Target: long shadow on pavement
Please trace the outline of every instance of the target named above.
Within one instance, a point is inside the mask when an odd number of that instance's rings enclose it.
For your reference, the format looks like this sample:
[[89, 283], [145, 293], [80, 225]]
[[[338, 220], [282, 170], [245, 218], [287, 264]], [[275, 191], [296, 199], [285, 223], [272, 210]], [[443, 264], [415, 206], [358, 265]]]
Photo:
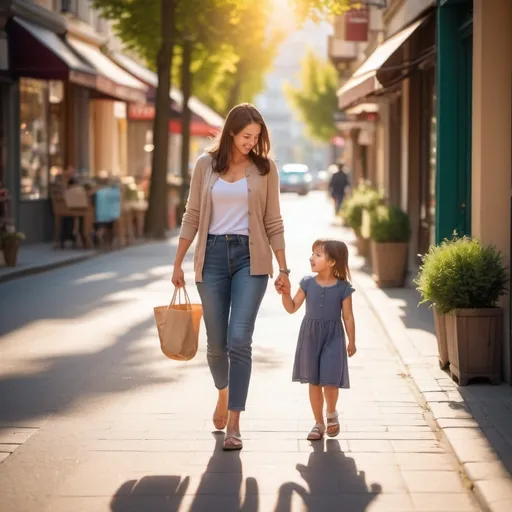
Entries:
[[[257, 481], [250, 477], [245, 479], [245, 489], [241, 489], [243, 481], [242, 466], [239, 452], [226, 453], [221, 450], [225, 434], [219, 432], [214, 433], [215, 445], [213, 453], [197, 487], [187, 512], [259, 512], [259, 493]], [[164, 476], [154, 475], [142, 477], [139, 481], [132, 480], [124, 483], [116, 492], [112, 499], [110, 508], [112, 512], [138, 512], [142, 510], [147, 510], [153, 512], [177, 512], [182, 504], [184, 497], [189, 489], [189, 477], [177, 476]], [[245, 496], [244, 500], [241, 499], [242, 491]]]
[[[74, 265], [58, 269], [45, 273], [18, 279], [0, 284], [0, 340], [8, 340], [7, 334], [41, 320], [48, 321], [61, 319], [72, 320], [81, 318], [93, 312], [105, 314], [110, 308], [122, 302], [115, 296], [121, 293], [145, 288], [157, 282], [169, 281], [169, 295], [172, 291], [170, 281], [172, 257], [170, 243], [134, 247], [121, 252], [110, 253], [103, 256]], [[183, 265], [192, 268], [192, 254], [188, 254]]]
[[338, 441], [330, 438], [326, 443], [319, 441], [311, 443], [314, 450], [311, 454], [307, 466], [298, 463], [296, 467], [307, 485], [305, 487], [293, 482], [284, 483], [279, 490], [278, 501], [274, 512], [292, 512], [292, 497], [295, 492], [300, 496], [303, 502], [303, 510], [310, 512], [338, 512], [342, 510], [353, 512], [364, 512], [372, 501], [382, 492], [382, 487], [378, 484], [372, 484], [368, 487], [364, 471], [358, 471], [354, 460], [342, 452]]

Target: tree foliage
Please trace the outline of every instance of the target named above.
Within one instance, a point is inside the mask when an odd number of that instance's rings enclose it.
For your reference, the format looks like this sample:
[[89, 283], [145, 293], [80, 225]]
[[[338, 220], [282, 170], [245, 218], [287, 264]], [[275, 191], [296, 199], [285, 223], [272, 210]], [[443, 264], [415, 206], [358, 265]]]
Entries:
[[[236, 22], [224, 40], [224, 44], [217, 56], [218, 62], [212, 61], [211, 56], [206, 55], [197, 69], [197, 84], [195, 93], [201, 100], [210, 105], [220, 113], [225, 115], [233, 106], [243, 101], [251, 102], [256, 95], [261, 91], [264, 85], [265, 76], [270, 69], [276, 56], [280, 44], [284, 38], [284, 33], [278, 29], [269, 30], [272, 13], [272, 0], [262, 0], [255, 4], [250, 0], [237, 1], [235, 18]], [[209, 70], [213, 67], [214, 71]]]
[[308, 51], [302, 62], [300, 86], [296, 87], [289, 83], [285, 84], [285, 92], [288, 99], [305, 124], [312, 138], [322, 142], [329, 142], [337, 133], [333, 119], [333, 114], [337, 109], [337, 97], [338, 79], [336, 70], [330, 63], [321, 59], [312, 51]]
[[357, 8], [362, 6], [364, 2], [359, 2], [356, 0], [291, 0], [297, 18], [300, 23], [308, 19], [315, 21], [318, 21], [324, 19], [328, 16], [341, 14], [352, 7]]

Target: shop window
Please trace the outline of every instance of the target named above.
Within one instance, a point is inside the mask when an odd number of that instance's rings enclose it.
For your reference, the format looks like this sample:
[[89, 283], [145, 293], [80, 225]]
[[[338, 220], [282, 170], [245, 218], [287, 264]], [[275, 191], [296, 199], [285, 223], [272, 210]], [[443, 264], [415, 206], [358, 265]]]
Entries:
[[48, 86], [48, 82], [29, 79], [20, 79], [20, 160], [21, 170], [20, 175], [21, 182], [20, 191], [21, 199], [27, 200], [44, 199], [48, 197]]
[[63, 106], [63, 99], [64, 95], [62, 82], [51, 82], [21, 78], [20, 83], [20, 195], [22, 200], [39, 200], [48, 198], [48, 188], [49, 180], [54, 178], [62, 172], [63, 166], [63, 121], [64, 117]]

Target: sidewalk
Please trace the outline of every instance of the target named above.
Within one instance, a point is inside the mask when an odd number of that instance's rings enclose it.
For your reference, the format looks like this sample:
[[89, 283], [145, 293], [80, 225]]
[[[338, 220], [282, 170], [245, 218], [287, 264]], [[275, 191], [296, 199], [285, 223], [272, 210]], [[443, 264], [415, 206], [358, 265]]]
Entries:
[[[471, 481], [473, 490], [484, 510], [495, 512], [512, 512], [512, 387], [505, 383], [500, 386], [493, 386], [489, 384], [472, 384], [461, 388], [451, 379], [449, 373], [439, 368], [437, 355], [438, 351], [431, 311], [424, 305], [418, 307], [419, 295], [414, 288], [384, 290], [377, 288], [361, 258], [353, 257], [360, 270], [354, 275], [357, 288], [364, 292], [373, 312], [377, 314], [381, 324], [388, 335], [426, 405], [431, 412], [437, 426], [444, 435], [461, 466], [463, 473]], [[350, 234], [344, 230], [344, 235], [351, 238]]]
[[[171, 254], [175, 241], [120, 252], [117, 256], [70, 267], [59, 277], [57, 298], [74, 314], [39, 317], [19, 298], [18, 326], [3, 337], [0, 385], [9, 392], [0, 398], [0, 426], [39, 428], [0, 464], [1, 512], [317, 512], [475, 512], [480, 509], [459, 470], [459, 466], [425, 410], [396, 353], [360, 287], [354, 295], [354, 306], [358, 319], [358, 354], [349, 361], [351, 390], [341, 390], [339, 406], [341, 431], [337, 438], [311, 444], [304, 438], [313, 425], [306, 386], [290, 382], [298, 330], [304, 310], [294, 316], [285, 314], [279, 298], [270, 285], [259, 314], [253, 344], [253, 371], [248, 403], [242, 420], [243, 452], [227, 454], [220, 449], [224, 434], [213, 433], [212, 416], [216, 394], [206, 362], [204, 325], [201, 329], [199, 355], [186, 363], [169, 361], [159, 351], [151, 307], [168, 302]], [[304, 198], [286, 197], [283, 202], [286, 221], [302, 228], [288, 236], [288, 255], [294, 287], [302, 275], [310, 273], [308, 262], [311, 242], [319, 236], [339, 234], [339, 230], [320, 223], [330, 209], [321, 195]], [[24, 281], [24, 294], [33, 301], [48, 301], [51, 292], [42, 287], [43, 275]], [[187, 283], [194, 282], [191, 256], [185, 266]], [[74, 293], [77, 283], [88, 282], [84, 298]], [[198, 300], [197, 290], [190, 285], [191, 300]]]

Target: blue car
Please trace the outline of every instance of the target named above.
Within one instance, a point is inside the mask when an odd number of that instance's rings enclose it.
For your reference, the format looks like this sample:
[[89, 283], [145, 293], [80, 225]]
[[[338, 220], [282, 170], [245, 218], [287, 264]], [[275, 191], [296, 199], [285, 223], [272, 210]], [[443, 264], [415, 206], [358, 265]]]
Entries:
[[289, 192], [296, 193], [300, 195], [306, 195], [312, 190], [312, 176], [307, 165], [294, 163], [290, 163], [283, 165], [280, 171], [280, 192]]

